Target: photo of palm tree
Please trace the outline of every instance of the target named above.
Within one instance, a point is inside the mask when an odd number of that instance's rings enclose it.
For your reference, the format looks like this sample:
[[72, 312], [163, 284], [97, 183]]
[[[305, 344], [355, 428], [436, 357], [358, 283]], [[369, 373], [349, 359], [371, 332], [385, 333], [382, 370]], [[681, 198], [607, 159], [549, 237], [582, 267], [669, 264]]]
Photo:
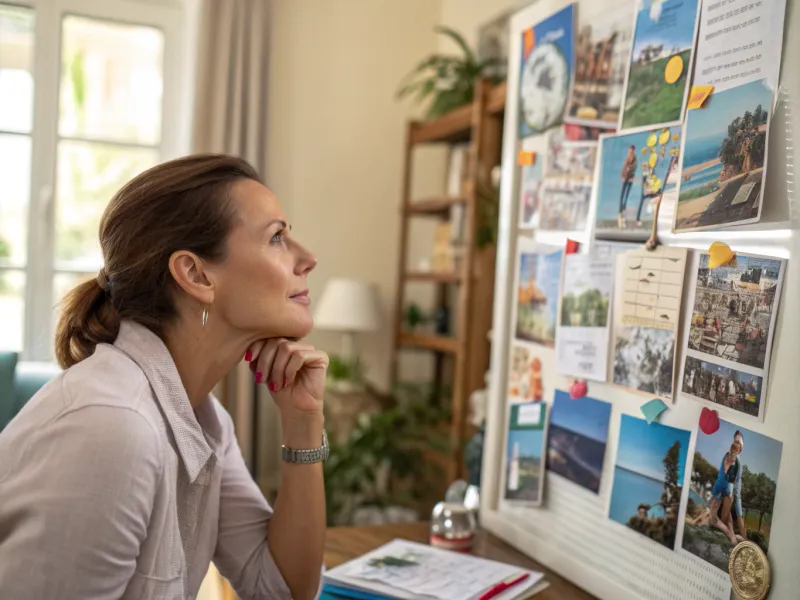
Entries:
[[765, 170], [769, 122], [773, 93], [764, 79], [712, 94], [703, 107], [687, 112], [675, 226], [675, 231], [687, 231], [754, 222], [760, 218], [762, 192]]

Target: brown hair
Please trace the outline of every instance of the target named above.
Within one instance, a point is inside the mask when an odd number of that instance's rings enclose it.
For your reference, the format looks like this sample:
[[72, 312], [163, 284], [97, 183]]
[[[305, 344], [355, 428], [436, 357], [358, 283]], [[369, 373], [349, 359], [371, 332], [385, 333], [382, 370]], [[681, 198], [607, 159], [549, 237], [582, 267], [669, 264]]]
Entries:
[[67, 368], [90, 356], [98, 343], [112, 343], [117, 336], [121, 319], [134, 321], [161, 335], [163, 326], [177, 315], [171, 289], [174, 284], [168, 266], [170, 256], [177, 250], [188, 250], [207, 260], [219, 260], [225, 257], [227, 237], [236, 220], [236, 211], [229, 192], [231, 185], [242, 178], [260, 181], [256, 171], [244, 160], [226, 155], [200, 154], [181, 158], [160, 164], [142, 173], [123, 186], [111, 200], [101, 219], [99, 237], [105, 264], [102, 272], [109, 284], [104, 288], [96, 277], [80, 284], [63, 297], [55, 339], [56, 358], [61, 368]]

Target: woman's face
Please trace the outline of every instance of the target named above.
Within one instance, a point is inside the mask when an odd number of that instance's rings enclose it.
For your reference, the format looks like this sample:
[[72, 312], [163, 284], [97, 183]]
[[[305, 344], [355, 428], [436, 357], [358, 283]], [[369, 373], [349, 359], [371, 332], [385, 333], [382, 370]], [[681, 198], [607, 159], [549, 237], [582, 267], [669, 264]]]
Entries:
[[227, 257], [219, 263], [207, 266], [215, 284], [214, 301], [209, 310], [209, 319], [222, 318], [237, 331], [265, 338], [275, 337], [302, 338], [310, 333], [313, 323], [311, 315], [307, 279], [308, 274], [316, 265], [316, 258], [304, 247], [292, 238], [287, 220], [274, 194], [261, 184], [251, 180], [241, 180], [232, 185], [231, 192], [240, 216], [229, 237]]

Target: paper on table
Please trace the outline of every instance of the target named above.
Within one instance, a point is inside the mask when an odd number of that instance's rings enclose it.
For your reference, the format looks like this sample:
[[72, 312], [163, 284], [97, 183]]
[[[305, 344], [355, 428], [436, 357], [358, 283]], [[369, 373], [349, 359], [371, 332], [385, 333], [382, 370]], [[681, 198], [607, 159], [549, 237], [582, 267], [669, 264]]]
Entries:
[[[440, 550], [421, 544], [400, 540], [395, 540], [378, 549], [329, 572], [327, 576], [333, 582], [339, 582], [399, 598], [430, 598], [440, 600], [466, 600], [476, 598], [497, 583], [526, 570], [518, 567], [462, 554]], [[537, 585], [544, 576], [540, 573], [530, 572], [532, 577], [497, 598], [510, 600], [519, 597], [521, 593]]]
[[696, 62], [693, 85], [715, 85], [715, 92], [746, 83], [766, 78], [767, 84], [773, 89], [777, 89], [780, 70], [786, 0], [716, 0], [702, 3], [700, 26], [696, 51]]

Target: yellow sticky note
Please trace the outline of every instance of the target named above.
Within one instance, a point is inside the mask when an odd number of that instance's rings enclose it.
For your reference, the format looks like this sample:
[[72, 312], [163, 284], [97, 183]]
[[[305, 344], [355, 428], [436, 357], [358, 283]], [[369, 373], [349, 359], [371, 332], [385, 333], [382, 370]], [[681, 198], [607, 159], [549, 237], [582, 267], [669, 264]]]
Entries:
[[714, 85], [701, 85], [699, 86], [692, 86], [687, 103], [687, 109], [694, 109], [701, 108], [714, 89]]
[[718, 242], [713, 242], [709, 248], [709, 253], [708, 268], [713, 269], [722, 266], [736, 266], [736, 255], [726, 243], [717, 241]]
[[535, 164], [536, 160], [536, 153], [531, 151], [520, 151], [518, 154], [518, 164], [522, 166], [531, 166]]
[[664, 77], [666, 84], [673, 84], [679, 80], [684, 68], [684, 61], [680, 55], [673, 55], [668, 61], [665, 68]]

